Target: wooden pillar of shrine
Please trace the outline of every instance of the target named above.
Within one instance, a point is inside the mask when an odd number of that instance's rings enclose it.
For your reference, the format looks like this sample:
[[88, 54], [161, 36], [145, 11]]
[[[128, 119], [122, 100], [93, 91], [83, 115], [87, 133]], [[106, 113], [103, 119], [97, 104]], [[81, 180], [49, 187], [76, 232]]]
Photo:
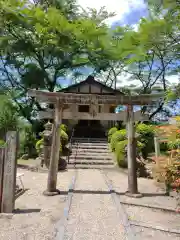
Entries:
[[46, 192], [45, 190], [43, 194], [49, 196], [53, 196], [61, 193], [60, 192], [56, 187], [57, 187], [57, 180], [58, 166], [60, 151], [60, 126], [62, 122], [62, 110], [63, 110], [59, 100], [58, 98], [55, 105], [54, 120], [53, 130], [52, 141], [51, 152], [49, 169], [48, 176], [47, 187]]

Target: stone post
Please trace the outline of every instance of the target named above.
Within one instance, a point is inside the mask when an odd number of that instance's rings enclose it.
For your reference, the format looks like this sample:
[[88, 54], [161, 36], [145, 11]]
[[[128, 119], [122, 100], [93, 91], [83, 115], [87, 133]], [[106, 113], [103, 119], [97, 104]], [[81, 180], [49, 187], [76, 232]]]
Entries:
[[6, 137], [5, 156], [4, 160], [3, 179], [2, 201], [1, 206], [1, 211], [4, 213], [12, 213], [14, 209], [15, 199], [16, 176], [17, 164], [17, 143], [18, 141], [17, 136], [17, 132], [13, 131], [7, 133]]
[[155, 151], [155, 155], [157, 159], [160, 155], [160, 146], [158, 136], [154, 136], [154, 141]]
[[1, 206], [2, 198], [3, 184], [3, 179], [4, 165], [4, 158], [5, 148], [0, 148], [0, 213], [1, 211]]

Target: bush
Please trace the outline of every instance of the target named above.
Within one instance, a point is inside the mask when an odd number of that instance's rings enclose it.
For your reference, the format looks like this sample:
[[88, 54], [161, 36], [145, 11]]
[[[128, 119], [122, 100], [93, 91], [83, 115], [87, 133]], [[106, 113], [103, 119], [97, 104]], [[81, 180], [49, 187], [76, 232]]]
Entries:
[[[115, 149], [116, 159], [118, 166], [123, 168], [127, 168], [127, 148], [128, 140], [122, 140], [124, 141], [117, 142]], [[144, 144], [142, 144], [142, 143], [138, 141], [137, 144], [137, 153], [141, 152], [141, 151], [144, 146]]]
[[180, 139], [176, 139], [175, 141], [170, 141], [167, 143], [169, 150], [171, 150], [180, 149]]
[[11, 98], [7, 92], [6, 95], [0, 94], [0, 129], [1, 130], [5, 131], [5, 132], [13, 130], [17, 130], [18, 128], [18, 109], [13, 103], [11, 99]]
[[35, 147], [36, 143], [36, 137], [32, 130], [32, 126], [30, 125], [26, 125], [28, 126], [24, 126], [22, 130], [21, 128], [20, 139], [20, 146], [19, 157], [23, 155], [23, 154], [27, 154], [29, 158], [34, 157], [38, 156], [37, 155]]
[[36, 150], [38, 154], [40, 153], [43, 148], [44, 144], [44, 142], [43, 138], [39, 140], [36, 142]]
[[61, 129], [60, 132], [60, 136], [62, 148], [63, 150], [64, 146], [68, 144], [68, 135], [65, 131]]
[[166, 165], [164, 169], [165, 169], [164, 174], [164, 178], [166, 186], [167, 189], [166, 189], [168, 193], [172, 188], [175, 191], [180, 192], [180, 161], [175, 161], [170, 164]]
[[124, 130], [119, 130], [117, 131], [112, 135], [110, 145], [111, 143], [111, 150], [114, 151], [115, 151], [115, 149], [117, 142], [125, 140], [127, 137], [127, 133], [126, 129], [122, 129]]
[[142, 149], [142, 155], [144, 159], [147, 159], [149, 153], [153, 152], [154, 150], [154, 135], [155, 131], [154, 126], [145, 124], [144, 123], [142, 124], [143, 123], [136, 125], [136, 132], [139, 134], [138, 139], [140, 142], [144, 144], [144, 147]]
[[5, 145], [5, 141], [4, 140], [0, 140], [0, 147], [4, 147]]
[[113, 134], [117, 131], [118, 131], [117, 127], [112, 127], [114, 128], [109, 129], [108, 134], [108, 142], [110, 143], [111, 142], [111, 138]]
[[127, 168], [126, 150], [126, 148], [128, 141], [126, 140], [118, 142], [117, 143], [115, 149], [115, 153], [116, 159], [118, 166], [123, 168]]
[[168, 143], [166, 142], [160, 142], [160, 151], [164, 152], [168, 151], [169, 147], [168, 148]]
[[65, 124], [61, 124], [60, 126], [60, 130], [61, 128], [66, 134], [68, 130], [68, 128]]
[[142, 136], [140, 137], [152, 137], [150, 138], [154, 137], [154, 133], [155, 131], [154, 126], [145, 124], [143, 123], [141, 123], [137, 125], [136, 128], [136, 132]]

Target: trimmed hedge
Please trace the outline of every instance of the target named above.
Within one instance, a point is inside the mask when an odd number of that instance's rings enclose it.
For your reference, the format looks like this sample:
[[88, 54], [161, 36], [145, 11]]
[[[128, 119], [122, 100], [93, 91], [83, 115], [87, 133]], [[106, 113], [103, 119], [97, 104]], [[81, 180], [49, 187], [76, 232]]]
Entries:
[[111, 138], [114, 133], [118, 131], [117, 127], [112, 127], [114, 128], [109, 129], [108, 134], [108, 142], [110, 143], [111, 142]]
[[4, 140], [0, 140], [0, 147], [4, 147], [5, 145], [5, 141]]
[[[128, 140], [122, 140], [124, 141], [117, 142], [115, 149], [116, 160], [119, 167], [126, 168], [127, 168], [127, 158], [126, 160], [127, 154], [127, 148]], [[138, 141], [137, 144], [137, 153], [140, 153], [141, 151], [144, 146], [144, 144]]]
[[111, 145], [111, 149], [114, 153], [116, 146], [117, 142], [123, 141], [123, 140], [127, 139], [127, 133], [126, 129], [122, 129], [124, 130], [119, 130], [114, 133], [111, 138], [110, 147]]
[[[115, 154], [118, 166], [123, 167], [127, 167], [126, 156], [127, 136], [127, 129], [117, 130], [117, 128], [112, 128], [109, 130], [108, 137], [108, 141], [110, 138], [110, 145], [112, 152], [115, 152]], [[138, 124], [136, 127], [136, 133], [138, 134], [137, 141], [138, 151], [138, 155], [141, 151], [143, 157], [147, 159], [148, 154], [154, 150], [154, 126], [150, 125], [142, 124]]]
[[44, 144], [44, 142], [43, 138], [41, 139], [36, 142], [36, 146], [35, 147], [38, 154], [40, 153], [42, 148], [43, 148]]
[[118, 142], [117, 143], [115, 149], [115, 153], [116, 159], [118, 166], [123, 168], [127, 168], [128, 164], [127, 166], [126, 152], [126, 148], [128, 141], [126, 140]]
[[144, 146], [141, 151], [142, 153], [143, 158], [146, 159], [147, 159], [149, 153], [154, 152], [154, 138], [155, 130], [154, 126], [145, 124], [143, 123], [136, 125], [136, 131], [139, 135], [138, 140], [139, 141], [144, 144]]
[[65, 124], [61, 124], [60, 126], [60, 130], [61, 128], [66, 134], [68, 130], [68, 128]]

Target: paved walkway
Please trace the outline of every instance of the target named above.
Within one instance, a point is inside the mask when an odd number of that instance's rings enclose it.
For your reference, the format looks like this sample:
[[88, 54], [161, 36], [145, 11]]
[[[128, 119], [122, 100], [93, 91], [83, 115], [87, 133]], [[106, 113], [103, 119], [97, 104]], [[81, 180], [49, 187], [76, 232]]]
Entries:
[[[82, 193], [78, 194], [74, 194], [72, 203], [69, 215], [69, 220], [67, 225], [64, 239], [67, 240], [73, 239], [74, 240], [94, 240], [92, 239], [101, 240], [105, 240], [119, 239], [123, 240], [127, 239], [126, 237], [125, 230], [122, 223], [122, 219], [119, 218], [117, 210], [115, 204], [114, 204], [110, 194], [100, 194], [101, 191], [108, 191], [108, 187], [105, 182], [99, 170], [95, 170], [89, 169], [90, 170], [78, 171], [78, 176], [77, 181], [75, 186], [75, 190], [82, 190]], [[91, 194], [83, 193], [83, 191], [93, 191], [93, 192], [97, 191], [97, 194]]]
[[[86, 169], [88, 170], [77, 170], [77, 179], [67, 223], [65, 229], [65, 233], [64, 238], [56, 240], [91, 240], [95, 239], [100, 240], [123, 240], [140, 239], [144, 240], [149, 239], [158, 240], [156, 239], [172, 240], [176, 240], [180, 239], [180, 235], [179, 235], [175, 233], [179, 231], [180, 234], [180, 215], [170, 212], [164, 212], [156, 207], [176, 209], [176, 203], [174, 199], [164, 196], [164, 192], [154, 186], [153, 180], [143, 179], [139, 179], [139, 190], [146, 195], [140, 199], [134, 199], [126, 197], [124, 193], [127, 189], [127, 175], [116, 171], [106, 170], [106, 174], [111, 181], [113, 188], [117, 193], [117, 201], [118, 203], [122, 202], [134, 204], [140, 204], [140, 206], [131, 205], [124, 204], [120, 204], [120, 208], [124, 209], [128, 220], [124, 221], [124, 214], [122, 209], [119, 214], [117, 206], [114, 202], [104, 178], [100, 170]], [[150, 205], [156, 208], [154, 209], [141, 206], [142, 205]], [[169, 234], [169, 229], [176, 232]], [[130, 223], [129, 229], [126, 227]], [[142, 226], [136, 226], [136, 224], [140, 224]], [[145, 224], [143, 228], [142, 224]]]
[[[164, 196], [162, 190], [155, 186], [153, 180], [138, 178], [139, 191], [146, 195], [140, 199], [132, 199], [125, 196], [124, 193], [127, 189], [127, 175], [111, 169], [103, 170], [111, 180], [113, 187], [117, 193], [116, 198], [117, 202], [125, 202], [131, 204], [122, 204], [131, 222], [138, 224], [149, 224], [149, 228], [141, 226], [130, 225], [135, 235], [133, 238], [127, 237], [126, 230], [123, 225], [124, 219], [122, 212], [119, 215], [117, 207], [108, 191], [109, 190], [102, 175], [100, 170], [86, 169], [77, 169], [77, 180], [75, 184], [75, 191], [72, 195], [72, 202], [69, 213], [68, 219], [65, 226], [63, 238], [58, 238], [59, 224], [63, 218], [68, 200], [67, 193], [71, 180], [75, 173], [74, 169], [58, 173], [58, 180], [57, 187], [61, 190], [62, 194], [58, 196], [50, 197], [43, 196], [42, 193], [46, 188], [47, 180], [47, 173], [41, 173], [24, 170], [18, 170], [25, 173], [23, 179], [25, 186], [28, 190], [16, 200], [16, 213], [7, 217], [0, 216], [0, 240], [80, 240], [92, 240], [96, 239], [111, 240], [117, 239], [121, 240], [126, 239], [144, 240], [148, 239], [155, 240], [159, 239], [168, 240], [180, 240], [180, 234], [170, 233], [166, 230], [175, 231], [180, 230], [180, 214], [176, 214], [168, 211], [164, 212], [158, 209], [132, 205], [134, 204], [149, 205], [157, 207], [175, 209], [176, 203], [173, 198]], [[161, 231], [153, 228], [151, 227], [160, 227]]]

